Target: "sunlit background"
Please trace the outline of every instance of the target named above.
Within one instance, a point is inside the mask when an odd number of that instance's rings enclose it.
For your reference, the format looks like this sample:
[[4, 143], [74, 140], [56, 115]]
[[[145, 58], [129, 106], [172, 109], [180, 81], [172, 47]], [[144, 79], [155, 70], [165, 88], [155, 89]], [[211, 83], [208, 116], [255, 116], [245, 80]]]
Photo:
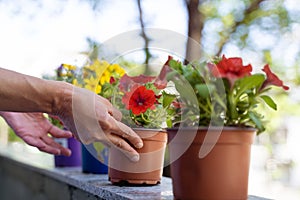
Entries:
[[[251, 62], [256, 70], [260, 70], [265, 63], [270, 63], [274, 71], [279, 74], [287, 85], [291, 88], [287, 95], [278, 92], [278, 112], [268, 110], [266, 114], [272, 119], [265, 133], [257, 137], [253, 148], [249, 190], [250, 194], [276, 199], [300, 199], [300, 149], [300, 128], [300, 104], [300, 13], [299, 0], [210, 0], [200, 0], [199, 9], [201, 16], [201, 35], [202, 55], [207, 58], [223, 54], [230, 56], [241, 56], [247, 64]], [[119, 34], [141, 28], [140, 16], [143, 16], [143, 23], [144, 27], [166, 29], [188, 36], [188, 14], [186, 5], [184, 0], [140, 0], [142, 13], [139, 12], [137, 0], [0, 0], [0, 67], [39, 77], [54, 73], [55, 69], [62, 63], [79, 64], [83, 58], [82, 52], [90, 52], [92, 44], [100, 44]], [[6, 144], [8, 139], [15, 142], [16, 138], [2, 130], [0, 136], [0, 144]], [[144, 52], [139, 52], [138, 56], [131, 55], [132, 62], [143, 62], [145, 58]], [[153, 53], [152, 62], [161, 58], [157, 52]], [[1, 128], [6, 130], [3, 123]], [[165, 62], [162, 58], [161, 63]]]
[[[88, 39], [101, 43], [117, 35], [127, 31], [140, 28], [138, 19], [139, 13], [135, 1], [105, 0], [96, 1], [82, 0], [39, 0], [35, 1], [19, 0], [2, 0], [0, 3], [0, 22], [1, 26], [0, 49], [1, 58], [0, 67], [16, 70], [20, 72], [36, 76], [40, 76], [46, 73], [53, 73], [53, 70], [62, 63], [74, 63], [82, 51], [90, 51], [89, 46]], [[152, 27], [168, 29], [178, 32], [182, 34], [186, 34], [187, 22], [185, 10], [182, 1], [149, 1], [143, 1], [143, 7], [147, 8], [145, 12], [147, 24]]]

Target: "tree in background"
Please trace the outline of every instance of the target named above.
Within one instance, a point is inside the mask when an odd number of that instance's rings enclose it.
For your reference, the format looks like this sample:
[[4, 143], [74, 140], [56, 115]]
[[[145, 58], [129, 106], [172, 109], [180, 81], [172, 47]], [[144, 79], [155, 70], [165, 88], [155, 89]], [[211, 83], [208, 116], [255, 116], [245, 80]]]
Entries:
[[[206, 0], [185, 0], [187, 8], [189, 25], [188, 32], [188, 36], [199, 42], [202, 46], [200, 54], [210, 56], [220, 55], [226, 51], [230, 54], [230, 48], [235, 48], [243, 51], [254, 52], [263, 59], [263, 62], [267, 62], [272, 64], [272, 51], [275, 47], [280, 37], [286, 34], [291, 30], [293, 23], [299, 23], [299, 14], [296, 18], [295, 14], [288, 10], [283, 0], [258, 0], [228, 1], [214, 0], [210, 1]], [[193, 57], [189, 50], [188, 45], [187, 48], [186, 57]], [[266, 44], [265, 40], [270, 40], [270, 44]]]
[[[299, 12], [295, 10], [285, 0], [229, 0], [225, 1], [219, 0], [184, 0], [183, 8], [186, 12], [188, 21], [187, 36], [201, 44], [202, 48], [200, 49], [193, 47], [189, 41], [187, 41], [185, 59], [191, 61], [202, 57], [211, 57], [225, 53], [232, 56], [238, 52], [239, 56], [245, 57], [245, 60], [251, 60], [254, 56], [258, 63], [268, 62], [279, 72], [283, 75], [289, 73], [294, 76], [294, 81], [299, 82], [299, 72], [298, 65], [300, 56], [300, 48], [297, 49], [297, 53], [294, 52], [295, 57], [288, 63], [295, 63], [288, 69], [281, 66], [286, 66], [282, 57], [286, 51], [278, 52], [283, 50], [281, 45], [288, 44], [292, 44], [285, 38], [294, 35], [295, 28], [299, 28], [300, 16]], [[143, 10], [147, 10], [147, 7], [141, 7], [142, 0], [137, 0], [137, 8], [141, 30], [141, 36], [145, 42], [145, 64], [148, 64], [152, 56], [148, 48], [151, 38], [146, 32], [147, 22], [147, 16], [143, 14]], [[172, 4], [167, 11], [172, 11]]]
[[[300, 63], [300, 47], [291, 47], [293, 52], [293, 57], [281, 58], [285, 54], [288, 47], [292, 42], [289, 38], [294, 37], [299, 30], [300, 14], [299, 9], [296, 9], [297, 2], [292, 0], [225, 0], [175, 0], [183, 2], [182, 7], [183, 12], [186, 12], [187, 19], [187, 31], [186, 35], [193, 40], [197, 41], [202, 47], [201, 49], [193, 47], [188, 39], [186, 43], [186, 50], [185, 59], [191, 61], [200, 58], [210, 58], [217, 55], [221, 55], [225, 53], [230, 56], [242, 56], [246, 61], [256, 59], [258, 64], [269, 62], [275, 70], [283, 75], [292, 76], [295, 83], [300, 84], [300, 76], [298, 64]], [[145, 1], [139, 0], [135, 1], [136, 6], [137, 20], [135, 21], [141, 28], [140, 36], [144, 41], [144, 63], [147, 67], [152, 58], [154, 58], [149, 47], [151, 43], [151, 35], [147, 33], [147, 28], [151, 23], [152, 17], [158, 14], [155, 8], [147, 8]], [[102, 9], [108, 9], [117, 4], [112, 4], [105, 0], [82, 0], [89, 2], [93, 11], [98, 11]], [[172, 12], [172, 3], [164, 9], [167, 16]], [[160, 6], [159, 2], [152, 2], [158, 7]], [[288, 69], [281, 66], [287, 66], [285, 62], [289, 63]], [[146, 68], [147, 73], [152, 70]], [[150, 12], [151, 16], [146, 14]], [[123, 16], [116, 16], [121, 18]]]

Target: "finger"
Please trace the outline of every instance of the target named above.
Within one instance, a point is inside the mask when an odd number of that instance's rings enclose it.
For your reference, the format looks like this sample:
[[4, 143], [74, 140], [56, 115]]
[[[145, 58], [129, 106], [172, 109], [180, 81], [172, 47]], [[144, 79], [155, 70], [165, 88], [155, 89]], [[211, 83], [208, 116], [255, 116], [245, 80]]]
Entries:
[[109, 100], [101, 96], [97, 95], [95, 95], [98, 101], [100, 101], [103, 105], [104, 103], [106, 107], [112, 107], [112, 105]]
[[104, 122], [100, 122], [101, 127], [105, 130], [108, 130], [113, 133], [129, 141], [134, 147], [138, 148], [142, 148], [143, 146], [143, 142], [141, 138], [130, 128], [121, 122], [118, 121], [113, 118], [114, 117], [108, 116], [106, 121]]
[[56, 155], [60, 155], [61, 153], [62, 152], [58, 149], [49, 148], [47, 144], [41, 139], [40, 138], [26, 137], [27, 138], [23, 138], [26, 143], [37, 148], [41, 151], [52, 154]]
[[54, 148], [50, 146], [46, 146], [42, 148], [38, 148], [40, 151], [51, 154], [56, 155], [61, 155], [61, 151], [58, 149]]
[[72, 137], [72, 133], [69, 131], [63, 130], [59, 128], [56, 126], [52, 126], [49, 130], [48, 132], [54, 137], [57, 138], [70, 138]]
[[117, 120], [120, 121], [122, 118], [122, 114], [119, 110], [114, 107], [113, 106], [108, 100], [98, 95], [97, 98], [98, 96], [98, 100], [102, 102], [108, 110], [108, 113], [112, 116]]
[[39, 138], [34, 138], [30, 136], [26, 136], [22, 138], [28, 145], [36, 147], [39, 149], [40, 148], [44, 148], [46, 147], [46, 143], [45, 143]]
[[[47, 136], [41, 137], [43, 138], [41, 139], [45, 142], [46, 146], [47, 147], [43, 148], [43, 151], [50, 153], [54, 152], [59, 152], [59, 153], [55, 155], [61, 155], [59, 154], [66, 156], [70, 156], [71, 154], [71, 150], [67, 148], [64, 147], [58, 143], [53, 140], [54, 139]], [[54, 154], [56, 153], [52, 153]]]
[[116, 126], [112, 129], [113, 133], [117, 134], [118, 135], [127, 140], [137, 148], [142, 148], [143, 146], [143, 142], [141, 138], [129, 127], [121, 122], [117, 121], [116, 124]]
[[61, 154], [61, 150], [60, 149], [52, 148], [48, 148], [50, 147], [41, 140], [39, 139], [38, 141], [36, 138], [32, 138], [30, 139], [29, 139], [27, 143], [30, 145], [35, 147], [39, 149], [40, 151], [56, 155], [60, 155]]
[[113, 107], [110, 114], [118, 121], [121, 121], [122, 117], [122, 113], [117, 109]]
[[138, 152], [123, 139], [113, 134], [109, 134], [108, 136], [108, 140], [114, 145], [118, 148], [120, 148], [124, 154], [124, 155], [128, 157], [131, 161], [136, 162], [139, 160], [139, 156]]
[[71, 156], [72, 152], [70, 149], [62, 147], [60, 147], [61, 155], [68, 156], [68, 157]]

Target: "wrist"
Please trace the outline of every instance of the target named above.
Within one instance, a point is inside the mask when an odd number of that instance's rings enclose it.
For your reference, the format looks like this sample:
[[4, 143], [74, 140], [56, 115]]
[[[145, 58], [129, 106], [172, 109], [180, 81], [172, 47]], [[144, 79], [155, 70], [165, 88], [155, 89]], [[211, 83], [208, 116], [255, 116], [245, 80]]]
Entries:
[[74, 86], [70, 84], [65, 82], [55, 81], [50, 81], [53, 86], [53, 87], [57, 88], [52, 95], [52, 106], [51, 110], [49, 114], [57, 115], [58, 116], [64, 113], [65, 112], [71, 111], [72, 107], [72, 100], [73, 88]]

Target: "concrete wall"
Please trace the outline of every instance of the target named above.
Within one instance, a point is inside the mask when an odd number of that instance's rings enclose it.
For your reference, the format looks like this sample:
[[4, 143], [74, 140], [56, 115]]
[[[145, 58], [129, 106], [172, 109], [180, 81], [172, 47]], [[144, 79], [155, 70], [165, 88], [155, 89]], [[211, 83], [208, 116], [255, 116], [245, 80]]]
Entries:
[[101, 199], [73, 186], [67, 184], [53, 179], [50, 177], [38, 173], [30, 168], [6, 158], [0, 156], [0, 200], [83, 200], [96, 200]]

